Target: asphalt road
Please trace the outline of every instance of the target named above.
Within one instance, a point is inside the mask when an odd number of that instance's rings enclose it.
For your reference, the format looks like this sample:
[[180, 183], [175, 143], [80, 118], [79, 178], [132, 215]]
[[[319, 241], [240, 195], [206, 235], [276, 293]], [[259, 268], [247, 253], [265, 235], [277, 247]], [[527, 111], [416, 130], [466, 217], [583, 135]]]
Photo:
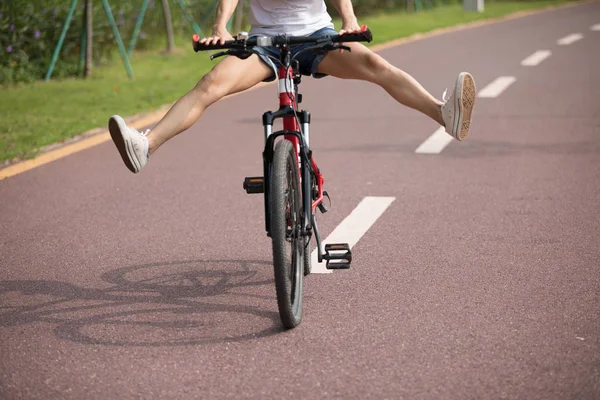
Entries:
[[[496, 86], [497, 97], [478, 98], [470, 137], [464, 142], [452, 142], [437, 154], [415, 154], [415, 150], [438, 128], [430, 119], [397, 105], [382, 89], [360, 82], [304, 79], [304, 106], [313, 113], [311, 144], [332, 198], [332, 210], [318, 219], [325, 238], [367, 195], [396, 198], [354, 247], [352, 270], [309, 276], [305, 283], [304, 321], [297, 329], [282, 331], [277, 312], [268, 238], [264, 235], [262, 197], [246, 195], [241, 186], [244, 177], [261, 174], [261, 113], [277, 106], [276, 88], [269, 86], [228, 99], [211, 107], [200, 122], [158, 151], [141, 174], [133, 175], [125, 168], [111, 142], [102, 144], [0, 182], [0, 398], [5, 399], [256, 399], [279, 398], [400, 399], [599, 399], [600, 393], [600, 39], [600, 3], [595, 2], [438, 36], [381, 51], [384, 57], [412, 74], [438, 97], [462, 69], [472, 72], [480, 92], [499, 77], [511, 77], [509, 87]], [[540, 49], [552, 54], [536, 66], [523, 66], [520, 62]], [[560, 46], [558, 40], [579, 32], [582, 37]]]

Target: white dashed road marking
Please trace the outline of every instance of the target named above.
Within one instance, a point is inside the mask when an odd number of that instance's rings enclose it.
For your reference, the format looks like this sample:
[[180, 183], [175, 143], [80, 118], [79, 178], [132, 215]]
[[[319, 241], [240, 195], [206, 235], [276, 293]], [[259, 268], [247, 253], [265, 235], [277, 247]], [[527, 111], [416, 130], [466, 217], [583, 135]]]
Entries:
[[556, 44], [563, 45], [569, 45], [583, 38], [583, 34], [579, 33], [575, 33], [564, 37], [558, 40]]
[[426, 140], [415, 150], [415, 153], [420, 154], [438, 154], [454, 139], [446, 132], [444, 127], [440, 127]]
[[[364, 198], [357, 206], [331, 233], [325, 240], [322, 240], [322, 246], [329, 243], [347, 243], [351, 249], [377, 220], [391, 204], [395, 199], [395, 197], [369, 197]], [[318, 263], [317, 249], [312, 252], [311, 259], [312, 273], [331, 273], [332, 271], [326, 269], [326, 262]]]
[[485, 87], [479, 92], [478, 97], [483, 98], [496, 98], [502, 93], [511, 85], [517, 80], [514, 76], [501, 76], [489, 84]]
[[552, 54], [549, 50], [539, 50], [532, 54], [528, 57], [521, 61], [521, 65], [526, 66], [536, 66], [538, 65]]
[[598, 24], [596, 24], [590, 27], [591, 30], [594, 31], [600, 31], [600, 23]]

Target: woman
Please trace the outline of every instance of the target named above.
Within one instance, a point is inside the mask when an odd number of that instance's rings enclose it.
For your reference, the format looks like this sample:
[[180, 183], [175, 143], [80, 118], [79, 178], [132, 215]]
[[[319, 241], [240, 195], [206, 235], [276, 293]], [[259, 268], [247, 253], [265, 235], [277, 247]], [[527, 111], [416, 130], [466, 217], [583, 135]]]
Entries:
[[[467, 72], [460, 72], [449, 98], [439, 101], [430, 94], [410, 75], [394, 66], [362, 44], [354, 42], [345, 44], [352, 48], [351, 52], [330, 51], [325, 56], [305, 51], [299, 60], [301, 72], [318, 78], [329, 75], [344, 79], [357, 79], [371, 82], [380, 86], [402, 105], [412, 108], [428, 116], [446, 128], [446, 132], [458, 140], [464, 140], [468, 135], [476, 94], [474, 78]], [[235, 57], [225, 57], [190, 91], [176, 102], [170, 110], [152, 130], [142, 133], [126, 125], [125, 121], [117, 114], [109, 119], [109, 129], [112, 138], [125, 164], [132, 172], [137, 173], [147, 164], [150, 155], [171, 138], [187, 129], [199, 119], [208, 106], [228, 95], [246, 90], [263, 81], [274, 80], [277, 70], [268, 55], [274, 55], [275, 49], [260, 48], [261, 54], [242, 59]], [[251, 18], [251, 35], [273, 35], [283, 33], [296, 36], [336, 33], [324, 0], [250, 0]], [[211, 36], [200, 41], [207, 45], [234, 39], [225, 27], [237, 5], [238, 0], [221, 0]], [[360, 28], [350, 0], [331, 0], [342, 18], [340, 34], [359, 32]]]

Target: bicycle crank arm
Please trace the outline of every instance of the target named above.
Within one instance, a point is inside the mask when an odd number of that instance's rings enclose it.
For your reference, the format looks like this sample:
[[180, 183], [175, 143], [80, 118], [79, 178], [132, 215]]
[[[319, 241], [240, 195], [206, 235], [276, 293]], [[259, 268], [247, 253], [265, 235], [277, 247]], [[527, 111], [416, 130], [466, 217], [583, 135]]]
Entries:
[[320, 236], [314, 213], [312, 216], [312, 224], [314, 235], [316, 240], [318, 257], [318, 262], [320, 263], [323, 261], [322, 244]]
[[312, 224], [317, 246], [318, 261], [320, 264], [323, 260], [327, 260], [326, 268], [331, 270], [336, 269], [349, 269], [352, 261], [352, 254], [349, 246], [347, 243], [337, 244], [325, 244], [325, 254], [323, 254], [320, 235], [314, 213], [312, 216]]

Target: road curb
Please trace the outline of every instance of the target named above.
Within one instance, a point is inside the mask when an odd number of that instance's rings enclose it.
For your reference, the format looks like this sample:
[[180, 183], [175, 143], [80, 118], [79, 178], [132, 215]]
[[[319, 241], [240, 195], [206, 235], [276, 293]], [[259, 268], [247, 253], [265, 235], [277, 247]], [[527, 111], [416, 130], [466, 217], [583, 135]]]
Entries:
[[[77, 152], [93, 147], [110, 139], [109, 132], [104, 128], [96, 128], [69, 139], [65, 142], [48, 146], [44, 149], [43, 153], [32, 159], [17, 162], [0, 169], [0, 180], [11, 177]], [[481, 20], [437, 29], [424, 33], [418, 33], [398, 39], [370, 47], [375, 52], [383, 50], [445, 34], [510, 20], [516, 19], [541, 13], [591, 3], [598, 2], [598, 0], [579, 0], [571, 3], [547, 6], [539, 9], [520, 11], [499, 17]], [[151, 113], [141, 113], [125, 118], [129, 125], [139, 130], [156, 123], [165, 115], [172, 104], [168, 104]], [[243, 93], [273, 84], [274, 82], [259, 84], [243, 92]], [[241, 93], [238, 93], [227, 97], [233, 97]]]

